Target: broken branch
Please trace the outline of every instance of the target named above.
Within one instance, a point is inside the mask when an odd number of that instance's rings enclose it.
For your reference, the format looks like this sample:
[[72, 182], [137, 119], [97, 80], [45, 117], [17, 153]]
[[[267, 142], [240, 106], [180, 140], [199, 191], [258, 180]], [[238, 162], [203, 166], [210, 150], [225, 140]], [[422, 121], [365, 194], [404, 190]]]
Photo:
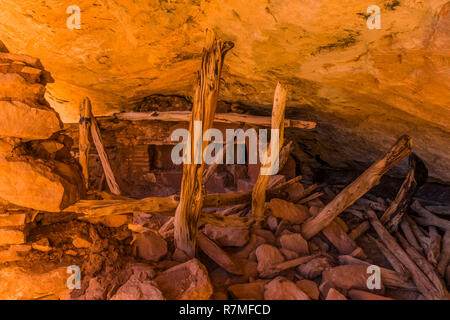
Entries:
[[381, 177], [401, 160], [411, 152], [411, 139], [407, 136], [402, 136], [388, 152], [385, 156], [375, 163], [353, 182], [343, 190], [329, 203], [325, 206], [319, 214], [305, 222], [302, 227], [302, 232], [305, 239], [310, 239], [328, 225], [331, 221], [373, 187], [379, 183]]

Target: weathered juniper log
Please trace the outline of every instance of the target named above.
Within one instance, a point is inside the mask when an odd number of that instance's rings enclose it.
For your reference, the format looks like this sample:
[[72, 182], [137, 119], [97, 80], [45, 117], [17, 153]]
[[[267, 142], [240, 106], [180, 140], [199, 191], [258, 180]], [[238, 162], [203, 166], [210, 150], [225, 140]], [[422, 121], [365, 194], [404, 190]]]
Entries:
[[86, 189], [89, 190], [89, 159], [90, 141], [89, 136], [91, 128], [91, 102], [89, 98], [85, 98], [80, 105], [79, 110], [80, 115], [79, 130], [79, 162], [81, 166], [83, 176], [85, 181]]
[[403, 220], [407, 221], [414, 235], [414, 236], [418, 241], [423, 251], [423, 252], [427, 252], [429, 250], [429, 246], [430, 240], [428, 236], [425, 233], [416, 223], [409, 215], [405, 215]]
[[260, 272], [260, 276], [265, 277], [272, 277], [281, 272], [298, 266], [306, 263], [325, 254], [321, 253], [314, 253], [314, 254], [306, 256], [304, 256], [283, 262], [270, 267], [262, 272]]
[[116, 181], [105, 149], [104, 146], [98, 124], [94, 116], [91, 111], [91, 132], [92, 138], [98, 152], [105, 175], [108, 186], [111, 192], [116, 195], [120, 195], [121, 193], [120, 189]]
[[413, 210], [420, 215], [420, 217], [415, 219], [416, 222], [422, 225], [427, 226], [434, 226], [439, 228], [443, 230], [450, 230], [450, 221], [445, 219], [440, 218], [434, 215], [430, 212], [422, 207], [418, 201], [416, 201], [411, 205], [411, 209]]
[[409, 223], [406, 218], [403, 218], [400, 224], [400, 227], [403, 232], [403, 233], [408, 241], [417, 251], [422, 252], [423, 250], [416, 238], [416, 237], [413, 232]]
[[438, 264], [437, 269], [438, 273], [442, 276], [444, 276], [445, 272], [450, 260], [450, 231], [446, 231], [442, 240], [442, 250], [440, 255]]
[[223, 268], [228, 272], [235, 275], [243, 275], [243, 271], [239, 264], [238, 264], [219, 246], [212, 240], [210, 239], [201, 232], [199, 232], [197, 236], [198, 238], [198, 245], [201, 251], [202, 251], [216, 263]]
[[[161, 112], [152, 112], [148, 113], [144, 112], [134, 112], [118, 113], [114, 115], [117, 119], [133, 121], [144, 120], [152, 120], [176, 122], [186, 122], [190, 121], [191, 115], [191, 111], [177, 111]], [[232, 113], [219, 113], [215, 115], [214, 122], [229, 123], [235, 123], [246, 124], [252, 126], [256, 126], [267, 127], [271, 126], [271, 118], [269, 117]], [[311, 121], [295, 120], [286, 119], [284, 122], [285, 127], [297, 128], [310, 130], [316, 128], [316, 123]]]
[[409, 255], [425, 274], [439, 292], [443, 298], [448, 297], [448, 293], [446, 289], [443, 281], [435, 271], [433, 266], [428, 262], [426, 258], [422, 255], [405, 240], [401, 235], [397, 233], [397, 238], [408, 255]]
[[392, 236], [378, 219], [374, 211], [370, 210], [367, 210], [367, 214], [373, 227], [381, 240], [385, 245], [409, 271], [413, 280], [416, 285], [418, 290], [428, 299], [438, 300], [446, 298], [434, 285], [398, 243], [394, 237]]
[[[273, 150], [267, 145], [267, 159], [269, 155], [275, 152], [279, 153], [283, 145], [284, 137], [284, 122], [287, 92], [287, 88], [280, 83], [278, 83], [275, 91], [272, 114], [272, 129], [279, 130], [279, 139], [278, 150]], [[271, 175], [264, 175], [260, 173], [254, 186], [252, 196], [252, 214], [255, 219], [260, 220], [264, 219], [264, 206], [266, 199], [266, 189]], [[269, 161], [261, 166], [261, 170], [263, 170], [269, 166], [279, 165], [279, 158], [277, 158], [278, 163], [274, 164]]]
[[397, 258], [384, 244], [373, 237], [369, 235], [368, 234], [368, 238], [374, 242], [379, 249], [380, 251], [383, 255], [389, 262], [396, 272], [400, 275], [402, 279], [407, 280], [411, 277], [409, 272]]
[[398, 230], [398, 226], [403, 216], [408, 209], [414, 195], [420, 186], [424, 184], [428, 176], [428, 171], [422, 160], [416, 155], [413, 152], [409, 157], [409, 171], [394, 200], [382, 216], [380, 220], [386, 227], [389, 231], [394, 232]]
[[[206, 45], [203, 51], [202, 63], [195, 94], [194, 101], [189, 130], [192, 138], [191, 145], [194, 151], [191, 155], [191, 164], [183, 164], [183, 175], [180, 196], [180, 201], [176, 210], [174, 224], [174, 236], [177, 248], [183, 251], [190, 257], [194, 257], [196, 250], [196, 239], [198, 228], [198, 222], [203, 206], [204, 199], [203, 174], [204, 165], [202, 159], [197, 164], [196, 155], [199, 144], [201, 149], [200, 157], [202, 157], [205, 146], [204, 141], [202, 144], [202, 137], [197, 138], [194, 134], [194, 126], [196, 121], [201, 121], [202, 128], [204, 133], [211, 128], [213, 123], [219, 91], [220, 77], [224, 59], [227, 52], [234, 46], [232, 42], [226, 42], [217, 40], [213, 31], [207, 29]], [[196, 140], [201, 140], [198, 144]]]
[[427, 260], [434, 266], [438, 265], [437, 264], [437, 260], [440, 254], [441, 246], [441, 240], [442, 238], [438, 232], [436, 227], [432, 226], [429, 226], [428, 229], [430, 238], [429, 249], [426, 254], [427, 254]]
[[321, 231], [329, 241], [338, 249], [339, 253], [345, 255], [350, 254], [356, 250], [358, 246], [355, 242], [342, 228], [338, 222], [333, 221]]
[[[173, 217], [178, 203], [178, 196], [171, 196], [169, 197], [159, 197], [147, 198], [139, 200], [81, 200], [64, 210], [64, 212], [77, 214], [77, 217], [100, 217], [117, 215], [130, 214], [136, 212], [149, 212]], [[212, 213], [202, 212], [199, 225], [210, 223], [217, 226], [226, 227], [249, 227], [254, 223], [253, 219], [249, 217], [233, 217], [217, 215]]]
[[450, 206], [427, 206], [424, 208], [431, 212], [435, 214], [442, 215], [450, 216]]
[[[129, 198], [122, 196], [119, 197], [103, 192], [101, 194], [104, 200], [80, 200], [63, 211], [78, 213], [90, 216], [104, 216], [125, 214], [137, 212], [147, 212], [157, 214], [173, 215], [179, 203], [179, 196], [157, 197], [150, 197], [138, 200]], [[204, 201], [204, 207], [213, 208], [220, 208], [249, 203], [253, 193], [241, 191], [239, 192], [219, 193], [206, 195]], [[266, 191], [266, 195], [267, 199], [271, 199], [275, 197], [280, 198], [283, 194], [283, 190], [293, 183], [299, 180], [302, 177], [296, 177], [272, 189]]]
[[385, 156], [375, 163], [353, 182], [344, 189], [329, 203], [326, 205], [318, 215], [306, 221], [302, 227], [302, 233], [305, 239], [310, 239], [328, 225], [337, 216], [373, 187], [378, 184], [382, 176], [406, 156], [411, 152], [411, 138], [407, 136], [402, 136], [388, 152]]
[[[404, 280], [397, 272], [393, 270], [380, 267], [382, 281], [384, 285], [388, 287], [401, 288], [409, 290], [415, 290], [416, 286], [412, 282]], [[342, 255], [338, 257], [341, 264], [349, 264], [364, 265], [369, 266], [372, 264], [354, 257], [349, 255]]]
[[370, 229], [370, 224], [368, 221], [364, 221], [356, 227], [349, 233], [349, 237], [354, 240], [355, 240], [365, 233], [367, 231]]

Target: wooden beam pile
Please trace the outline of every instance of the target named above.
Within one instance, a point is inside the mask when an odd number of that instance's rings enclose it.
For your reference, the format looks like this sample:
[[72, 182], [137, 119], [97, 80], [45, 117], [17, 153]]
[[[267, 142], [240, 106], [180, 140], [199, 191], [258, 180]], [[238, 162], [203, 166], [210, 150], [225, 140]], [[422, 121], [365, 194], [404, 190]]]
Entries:
[[[242, 271], [228, 252], [218, 244], [221, 240], [212, 226], [250, 231], [256, 237], [270, 243], [256, 245], [252, 249], [258, 263], [259, 277], [269, 279], [296, 269], [305, 278], [323, 277], [320, 289], [323, 298], [339, 297], [384, 299], [382, 287], [379, 291], [367, 290], [360, 271], [371, 265], [365, 251], [358, 243], [358, 238], [365, 237], [375, 245], [393, 269], [381, 268], [382, 280], [384, 286], [418, 291], [425, 299], [448, 299], [448, 293], [442, 278], [448, 269], [450, 255], [449, 242], [450, 222], [429, 212], [443, 208], [423, 208], [417, 201], [413, 202], [415, 193], [427, 178], [427, 168], [418, 156], [412, 153], [412, 139], [402, 135], [386, 153], [355, 180], [337, 194], [333, 194], [326, 206], [321, 200], [326, 195], [330, 196], [330, 190], [318, 190], [318, 185], [312, 185], [295, 195], [287, 190], [298, 185], [299, 177], [280, 184], [269, 185], [270, 176], [260, 173], [252, 192], [232, 192], [221, 194], [206, 194], [204, 184], [218, 166], [214, 163], [205, 172], [203, 162], [196, 164], [194, 151], [191, 155], [191, 164], [184, 164], [180, 196], [148, 198], [137, 200], [120, 197], [104, 200], [82, 200], [64, 211], [87, 216], [103, 216], [144, 212], [175, 216], [159, 230], [165, 237], [173, 235], [178, 250], [188, 258], [196, 257], [197, 241], [200, 249], [220, 266], [233, 275], [241, 275]], [[222, 65], [226, 54], [234, 45], [217, 39], [212, 31], [208, 31], [192, 112], [125, 113], [115, 115], [117, 119], [128, 120], [190, 121], [189, 130], [193, 138], [195, 121], [201, 121], [203, 132], [212, 127], [214, 121], [229, 122], [243, 122], [257, 126], [268, 126], [279, 131], [278, 150], [268, 150], [268, 156], [272, 152], [279, 152], [279, 169], [284, 166], [290, 153], [291, 144], [284, 145], [284, 128], [290, 126], [311, 130], [316, 124], [284, 119], [287, 93], [286, 87], [279, 83], [276, 87], [271, 121], [265, 118], [242, 115], [215, 115]], [[394, 200], [387, 205], [363, 198], [372, 188], [380, 183], [380, 178], [407, 156], [409, 156], [409, 171]], [[85, 119], [87, 113], [92, 121], [91, 133], [101, 156], [111, 191], [120, 195], [120, 190], [114, 188], [114, 178], [102, 146], [99, 131], [87, 100], [79, 111]], [[87, 177], [88, 124], [82, 121], [80, 125], [80, 149], [80, 159]], [[360, 222], [352, 231], [339, 216], [346, 211], [358, 217]], [[194, 138], [191, 142], [191, 149], [200, 148], [202, 156], [206, 142], [196, 143]], [[267, 229], [277, 237], [276, 241], [268, 240]], [[203, 208], [216, 208], [217, 213], [211, 213]], [[409, 215], [410, 208], [420, 216], [414, 217]], [[268, 256], [274, 259], [270, 263], [266, 261]], [[280, 249], [283, 255], [274, 246], [275, 242]], [[353, 279], [353, 270], [357, 274]], [[334, 251], [329, 250], [329, 243]]]

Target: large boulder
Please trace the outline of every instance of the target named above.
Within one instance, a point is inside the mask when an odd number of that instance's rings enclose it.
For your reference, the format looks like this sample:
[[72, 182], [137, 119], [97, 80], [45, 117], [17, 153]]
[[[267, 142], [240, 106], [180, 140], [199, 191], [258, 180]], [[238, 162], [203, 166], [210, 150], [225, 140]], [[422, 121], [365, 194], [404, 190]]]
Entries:
[[15, 266], [10, 266], [8, 267], [0, 268], [0, 300], [34, 300], [40, 298], [55, 299], [67, 297], [70, 292], [67, 286], [67, 279], [71, 275], [67, 273], [67, 267], [62, 267], [50, 270], [44, 273], [37, 273], [26, 271], [19, 267]]
[[242, 247], [248, 242], [249, 238], [249, 232], [248, 228], [241, 228], [223, 227], [207, 224], [206, 223], [204, 233], [211, 239], [215, 241], [222, 246]]
[[49, 138], [53, 133], [62, 129], [62, 125], [57, 113], [52, 109], [43, 105], [32, 104], [28, 104], [18, 101], [0, 101], [0, 137], [15, 137], [28, 140], [43, 139]]
[[308, 295], [299, 288], [296, 284], [289, 280], [280, 276], [274, 279], [265, 285], [264, 299], [267, 300], [311, 300]]
[[133, 274], [126, 283], [122, 285], [111, 299], [112, 300], [165, 300], [164, 296], [154, 281], [147, 279], [141, 279], [135, 274]]
[[21, 156], [17, 158], [13, 158], [5, 157], [0, 155], [0, 197], [14, 204], [21, 206], [43, 211], [54, 212], [58, 212], [77, 201], [85, 194], [83, 179], [77, 166], [68, 164], [54, 160], [48, 160], [36, 159], [30, 156]]
[[206, 268], [195, 258], [184, 263], [171, 268], [165, 271], [156, 277], [155, 281], [167, 299], [172, 300], [207, 300], [211, 297], [213, 290]]
[[139, 258], [152, 262], [156, 262], [158, 261], [167, 254], [167, 242], [158, 234], [152, 231], [149, 231], [144, 233], [138, 234], [134, 243], [136, 254]]

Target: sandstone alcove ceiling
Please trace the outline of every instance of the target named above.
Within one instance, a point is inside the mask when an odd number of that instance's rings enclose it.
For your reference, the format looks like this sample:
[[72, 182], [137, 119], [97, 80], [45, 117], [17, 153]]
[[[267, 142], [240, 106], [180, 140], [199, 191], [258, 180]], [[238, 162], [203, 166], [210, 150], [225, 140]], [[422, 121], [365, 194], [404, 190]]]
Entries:
[[[449, 42], [450, 4], [446, 0], [360, 1], [270, 1], [266, 0], [190, 1], [78, 0], [75, 4], [81, 8], [81, 30], [69, 30], [66, 25], [68, 1], [1, 0], [0, 36], [11, 51], [39, 57], [56, 81], [48, 86], [47, 98], [65, 122], [77, 122], [78, 104], [85, 95], [91, 97], [95, 115], [102, 115], [132, 108], [146, 97], [155, 94], [192, 96], [195, 73], [198, 69], [205, 28], [212, 28], [224, 39], [234, 41], [235, 47], [224, 68], [221, 100], [264, 108], [271, 106], [274, 82], [281, 80], [290, 85], [288, 107], [297, 108], [304, 118], [321, 122], [316, 132], [304, 136], [305, 144], [331, 166], [350, 166], [355, 159], [364, 164], [370, 163], [400, 135], [406, 133], [412, 135], [418, 153], [429, 165], [431, 176], [442, 181], [450, 181], [450, 154], [447, 149], [450, 138]], [[369, 30], [366, 25], [366, 10], [371, 4], [381, 7], [381, 30]]]
[[[0, 1], [0, 237], [0, 299], [63, 300], [450, 300], [450, 154], [447, 147], [450, 136], [449, 74], [450, 2], [393, 0], [375, 1], [283, 1], [79, 0], [76, 4], [65, 1]], [[380, 28], [368, 27], [368, 6], [381, 8]], [[166, 308], [166, 316], [194, 314], [187, 309]], [[214, 127], [214, 142], [206, 133]], [[173, 136], [183, 136], [185, 146]], [[272, 129], [266, 138], [263, 129]]]

